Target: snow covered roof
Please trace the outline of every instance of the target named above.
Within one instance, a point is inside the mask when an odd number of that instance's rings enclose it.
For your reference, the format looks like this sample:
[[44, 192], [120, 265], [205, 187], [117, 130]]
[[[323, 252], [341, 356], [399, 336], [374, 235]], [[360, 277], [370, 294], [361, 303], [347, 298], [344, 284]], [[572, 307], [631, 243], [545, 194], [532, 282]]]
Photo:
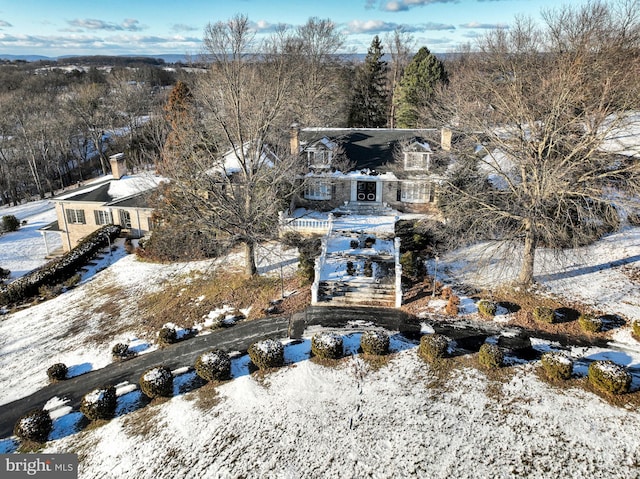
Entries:
[[[241, 171], [245, 168], [241, 164], [241, 157], [244, 156], [240, 154], [239, 148], [228, 150], [222, 157], [221, 165], [216, 166], [209, 171], [218, 172], [224, 171], [227, 175]], [[276, 154], [266, 145], [263, 145], [259, 166], [265, 166], [272, 167], [277, 158]], [[243, 151], [246, 161], [250, 161], [251, 156], [250, 149], [253, 145], [252, 142], [245, 142], [243, 146]]]
[[[105, 176], [99, 181], [88, 185], [77, 190], [59, 195], [53, 198], [54, 201], [100, 203], [109, 205], [138, 197], [142, 197], [151, 190], [156, 188], [162, 182], [167, 180], [162, 177], [149, 174], [140, 174], [138, 175], [124, 176], [117, 180], [110, 175]], [[146, 207], [141, 204], [133, 205], [130, 206]]]

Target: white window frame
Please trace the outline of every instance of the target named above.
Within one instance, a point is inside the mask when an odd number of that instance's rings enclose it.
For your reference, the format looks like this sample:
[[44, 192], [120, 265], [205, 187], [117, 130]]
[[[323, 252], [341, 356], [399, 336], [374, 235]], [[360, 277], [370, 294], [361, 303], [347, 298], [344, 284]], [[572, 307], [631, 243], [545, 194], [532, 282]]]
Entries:
[[408, 171], [428, 171], [430, 167], [430, 152], [424, 152], [408, 151], [404, 153], [404, 169]]
[[94, 210], [94, 216], [96, 225], [102, 225], [113, 224], [113, 220], [112, 215], [110, 211], [100, 210]]
[[304, 191], [304, 198], [312, 200], [332, 200], [332, 186], [331, 182], [327, 180], [317, 179], [308, 179], [305, 184]]
[[427, 181], [401, 181], [401, 190], [400, 201], [407, 203], [429, 203], [431, 198], [431, 183]]
[[65, 212], [68, 225], [69, 224], [86, 224], [86, 218], [85, 213], [83, 209], [66, 209]]
[[308, 164], [310, 167], [321, 168], [327, 168], [331, 166], [332, 157], [332, 153], [329, 149], [323, 148], [312, 148], [307, 151], [307, 156]]

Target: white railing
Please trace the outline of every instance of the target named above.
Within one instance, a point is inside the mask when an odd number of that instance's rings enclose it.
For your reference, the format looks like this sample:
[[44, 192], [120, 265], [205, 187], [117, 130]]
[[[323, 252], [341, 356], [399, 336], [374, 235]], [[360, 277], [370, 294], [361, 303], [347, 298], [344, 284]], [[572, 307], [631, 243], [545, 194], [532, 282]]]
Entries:
[[402, 266], [400, 262], [400, 238], [395, 236], [394, 243], [395, 271], [395, 290], [396, 288], [395, 307], [399, 309], [402, 305], [403, 296], [402, 293], [402, 283], [401, 279], [402, 275]]
[[333, 226], [333, 214], [330, 212], [327, 219], [302, 218], [290, 218], [285, 216], [283, 212], [279, 212], [279, 224], [280, 232], [282, 233], [286, 231], [311, 232], [316, 233], [329, 234]]

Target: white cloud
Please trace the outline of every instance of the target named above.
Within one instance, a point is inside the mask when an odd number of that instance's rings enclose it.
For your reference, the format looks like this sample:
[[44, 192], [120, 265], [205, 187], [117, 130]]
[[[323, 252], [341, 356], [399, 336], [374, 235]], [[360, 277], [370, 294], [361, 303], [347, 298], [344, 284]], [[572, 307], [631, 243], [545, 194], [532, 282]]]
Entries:
[[6, 21], [2, 20], [0, 20], [0, 28], [12, 27], [13, 25], [10, 23]]
[[93, 30], [118, 31], [133, 31], [131, 32], [141, 31], [147, 27], [140, 24], [138, 20], [134, 19], [124, 19], [122, 23], [118, 24], [97, 19], [75, 19], [67, 22], [71, 27], [75, 27], [80, 29]]
[[459, 26], [462, 28], [469, 29], [505, 29], [510, 27], [508, 25], [499, 23], [493, 24], [474, 22], [470, 22]]
[[386, 22], [379, 20], [368, 20], [364, 21], [360, 20], [353, 20], [346, 25], [346, 32], [350, 34], [371, 33], [380, 33], [394, 31], [397, 29], [407, 32], [439, 31], [450, 30], [454, 30], [457, 28], [453, 25], [429, 22], [429, 23], [411, 25], [394, 23], [395, 22]]
[[[459, 3], [459, 0], [392, 0], [390, 1], [384, 1], [380, 8], [383, 10], [392, 12], [405, 11], [415, 7], [441, 3]], [[371, 3], [369, 1], [368, 5]]]

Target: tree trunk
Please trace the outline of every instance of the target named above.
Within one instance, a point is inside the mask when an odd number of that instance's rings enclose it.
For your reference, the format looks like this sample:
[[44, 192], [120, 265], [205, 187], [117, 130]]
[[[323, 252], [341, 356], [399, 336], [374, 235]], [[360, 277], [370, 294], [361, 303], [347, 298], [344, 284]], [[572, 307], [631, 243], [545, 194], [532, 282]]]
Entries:
[[247, 240], [245, 243], [245, 270], [247, 275], [251, 277], [257, 275], [258, 271], [255, 258], [256, 249], [256, 245], [255, 241], [251, 240]]
[[535, 229], [530, 218], [525, 221], [525, 235], [524, 248], [520, 270], [518, 278], [518, 283], [523, 286], [530, 286], [533, 284], [534, 276], [534, 270], [535, 254], [537, 239]]

